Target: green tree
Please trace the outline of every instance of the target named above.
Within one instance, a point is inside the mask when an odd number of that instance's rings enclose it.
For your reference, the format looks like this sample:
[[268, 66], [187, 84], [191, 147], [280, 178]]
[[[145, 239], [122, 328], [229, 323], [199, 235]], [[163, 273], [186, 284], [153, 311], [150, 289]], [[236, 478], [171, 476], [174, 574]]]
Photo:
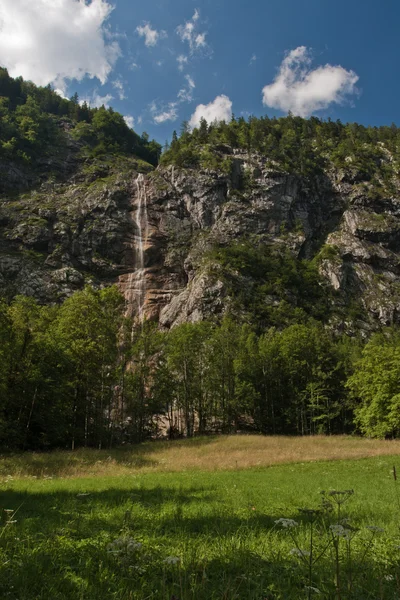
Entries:
[[60, 309], [57, 325], [57, 334], [63, 345], [65, 354], [68, 358], [73, 375], [70, 381], [71, 413], [70, 434], [71, 448], [73, 449], [78, 445], [101, 445], [105, 441], [110, 424], [104, 422], [105, 412], [111, 420], [112, 412], [112, 403], [115, 398], [114, 391], [117, 380], [115, 369], [118, 351], [118, 334], [121, 318], [122, 297], [115, 288], [106, 288], [97, 292], [88, 286], [84, 291], [76, 293], [64, 302]]
[[400, 334], [396, 331], [390, 331], [386, 335], [380, 334], [374, 335], [364, 348], [361, 360], [356, 364], [354, 374], [348, 379], [348, 386], [355, 401], [355, 420], [361, 431], [366, 435], [379, 438], [390, 437], [397, 437], [400, 432]]
[[195, 424], [197, 418], [199, 431], [205, 431], [207, 426], [209, 395], [210, 391], [207, 385], [209, 365], [208, 354], [208, 343], [212, 328], [211, 324], [204, 322], [197, 323], [186, 323], [174, 328], [170, 333], [168, 337], [167, 353], [168, 365], [175, 379], [176, 407], [183, 415], [185, 433], [188, 437], [192, 437], [195, 431]]

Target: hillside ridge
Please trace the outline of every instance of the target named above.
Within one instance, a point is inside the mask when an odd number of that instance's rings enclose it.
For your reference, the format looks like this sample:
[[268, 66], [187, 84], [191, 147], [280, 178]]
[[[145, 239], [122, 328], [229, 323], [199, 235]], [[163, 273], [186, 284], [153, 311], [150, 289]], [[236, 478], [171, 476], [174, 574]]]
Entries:
[[[142, 314], [168, 328], [180, 323], [219, 318], [228, 312], [261, 328], [285, 325], [311, 318], [328, 323], [340, 330], [368, 332], [399, 321], [400, 184], [398, 174], [400, 136], [396, 127], [367, 128], [358, 125], [289, 116], [279, 119], [233, 119], [231, 123], [208, 124], [203, 120], [192, 133], [184, 123], [179, 138], [175, 133], [158, 166], [157, 144], [135, 134], [112, 109], [95, 109], [59, 98], [52, 90], [10, 78], [4, 69], [0, 78], [3, 125], [0, 134], [1, 205], [0, 210], [0, 286], [7, 299], [19, 294], [32, 295], [42, 303], [59, 302], [88, 283], [97, 287], [117, 283], [126, 297], [129, 314]], [[143, 264], [138, 268], [139, 243], [143, 247]]]

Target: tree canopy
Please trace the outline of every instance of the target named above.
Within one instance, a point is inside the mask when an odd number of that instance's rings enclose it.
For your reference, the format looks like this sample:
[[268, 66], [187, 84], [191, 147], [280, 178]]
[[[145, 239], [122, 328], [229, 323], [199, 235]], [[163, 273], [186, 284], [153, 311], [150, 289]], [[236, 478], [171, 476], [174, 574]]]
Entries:
[[39, 87], [21, 77], [15, 79], [10, 77], [6, 69], [0, 67], [0, 156], [31, 164], [54, 150], [53, 146], [66, 145], [66, 136], [70, 135], [77, 140], [93, 155], [100, 155], [106, 153], [121, 153], [132, 154], [156, 166], [161, 154], [161, 146], [154, 140], [149, 141], [147, 134], [138, 135], [126, 123], [122, 115], [110, 108], [90, 108], [86, 102], [80, 103], [77, 93], [69, 100], [61, 97], [50, 86]]

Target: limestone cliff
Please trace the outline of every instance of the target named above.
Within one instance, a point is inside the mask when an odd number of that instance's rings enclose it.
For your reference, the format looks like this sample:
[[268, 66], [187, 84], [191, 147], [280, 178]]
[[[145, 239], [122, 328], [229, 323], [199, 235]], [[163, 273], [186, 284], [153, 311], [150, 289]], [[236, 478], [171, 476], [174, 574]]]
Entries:
[[[182, 169], [172, 166], [160, 166], [156, 169], [138, 159], [122, 156], [80, 160], [72, 143], [68, 156], [55, 164], [44, 165], [42, 177], [36, 178], [3, 161], [0, 167], [2, 178], [0, 214], [0, 289], [8, 298], [19, 293], [35, 296], [40, 302], [58, 302], [87, 283], [97, 286], [118, 283], [127, 300], [127, 310], [131, 314], [158, 320], [163, 327], [222, 315], [232, 304], [233, 299], [221, 266], [209, 253], [215, 246], [222, 247], [245, 240], [256, 247], [261, 244], [278, 249], [289, 249], [295, 258], [315, 260], [332, 293], [334, 308], [332, 321], [337, 328], [372, 330], [384, 323], [398, 322], [400, 309], [400, 194], [385, 198], [374, 196], [367, 183], [352, 173], [330, 167], [314, 177], [303, 177], [282, 172], [267, 156], [224, 147], [220, 151], [222, 158], [229, 157], [232, 167], [230, 172], [200, 168]], [[251, 286], [251, 282], [238, 273], [239, 285]], [[279, 302], [279, 295], [269, 294], [264, 302]]]

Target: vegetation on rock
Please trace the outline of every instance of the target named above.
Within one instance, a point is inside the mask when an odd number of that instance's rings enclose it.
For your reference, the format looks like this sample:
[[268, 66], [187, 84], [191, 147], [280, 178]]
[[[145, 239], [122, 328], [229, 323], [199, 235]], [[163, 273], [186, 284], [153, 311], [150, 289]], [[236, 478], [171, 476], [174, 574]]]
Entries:
[[397, 174], [400, 158], [400, 130], [395, 126], [367, 127], [354, 123], [344, 124], [339, 121], [323, 120], [313, 116], [308, 119], [290, 115], [286, 117], [272, 118], [265, 116], [258, 118], [252, 116], [247, 121], [243, 116], [237, 119], [233, 116], [230, 123], [218, 122], [208, 124], [206, 120], [202, 119], [198, 128], [191, 131], [185, 122], [179, 137], [175, 133], [171, 143], [162, 155], [162, 164], [173, 164], [181, 167], [192, 168], [199, 167], [225, 170], [229, 169], [229, 158], [220, 158], [232, 149], [242, 149], [250, 153], [259, 153], [283, 172], [293, 173], [306, 177], [317, 175], [331, 167], [344, 170], [350, 179], [355, 176], [358, 180], [370, 182], [376, 194], [393, 192], [395, 188], [393, 179]]
[[67, 133], [80, 142], [82, 149], [93, 156], [100, 156], [106, 153], [125, 153], [135, 155], [156, 166], [161, 152], [161, 146], [153, 140], [149, 141], [147, 134], [140, 136], [127, 126], [122, 116], [111, 108], [90, 108], [86, 102], [80, 103], [76, 93], [69, 101], [55, 93], [50, 86], [42, 88], [20, 78], [12, 79], [5, 68], [0, 68], [0, 157], [35, 165], [37, 161], [43, 161], [44, 156], [50, 156], [55, 147], [67, 147]]

